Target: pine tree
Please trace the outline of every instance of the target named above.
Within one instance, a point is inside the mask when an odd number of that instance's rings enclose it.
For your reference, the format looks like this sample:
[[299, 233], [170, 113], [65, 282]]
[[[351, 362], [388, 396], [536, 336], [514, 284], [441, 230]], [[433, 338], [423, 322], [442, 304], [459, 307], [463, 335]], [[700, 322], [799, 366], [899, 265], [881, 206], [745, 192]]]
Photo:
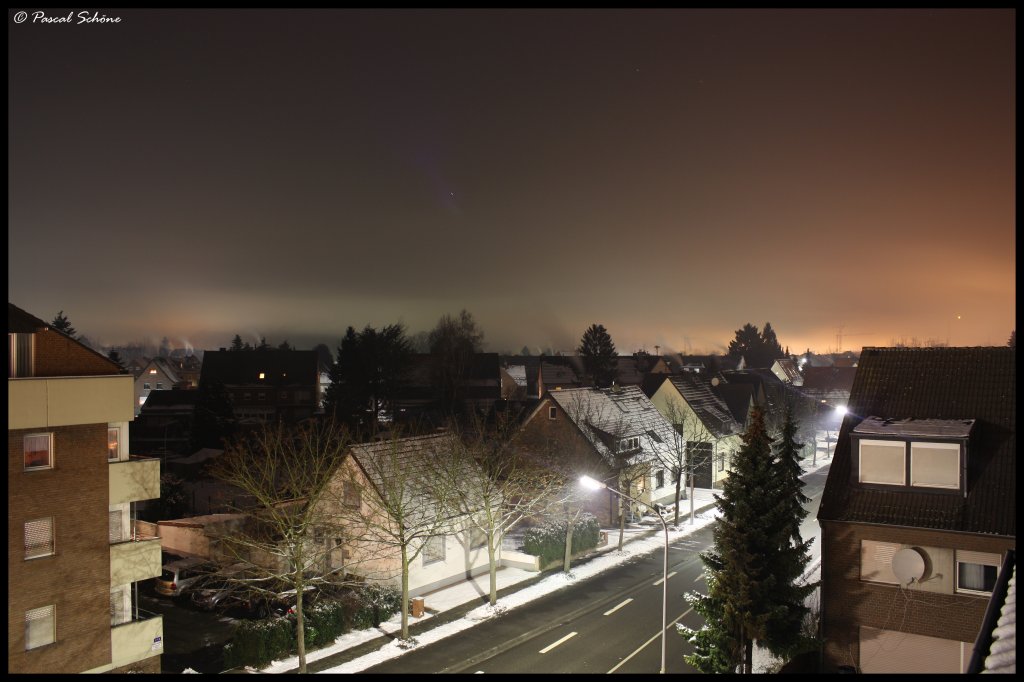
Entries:
[[760, 365], [754, 364], [758, 358], [763, 342], [758, 328], [750, 323], [746, 323], [741, 329], [736, 330], [734, 339], [729, 343], [728, 350], [728, 355], [741, 355], [745, 357], [748, 366], [755, 367]]
[[107, 358], [114, 362], [123, 368], [123, 363], [120, 357], [119, 352], [115, 349], [111, 349], [108, 354]]
[[77, 330], [73, 327], [61, 309], [52, 321], [50, 327], [74, 339], [78, 335]]
[[776, 656], [786, 659], [809, 648], [814, 642], [803, 633], [803, 625], [809, 610], [805, 603], [806, 599], [816, 588], [817, 583], [804, 584], [800, 581], [811, 558], [809, 548], [814, 539], [803, 541], [799, 527], [808, 514], [805, 506], [810, 500], [803, 492], [804, 482], [799, 478], [803, 472], [799, 462], [802, 444], [795, 441], [799, 426], [793, 415], [792, 405], [786, 405], [781, 431], [775, 450], [776, 461], [773, 470], [775, 481], [772, 490], [779, 500], [779, 527], [782, 533], [778, 550], [770, 560], [771, 571], [777, 582], [776, 588], [769, 596], [775, 605], [762, 643]]
[[776, 333], [769, 322], [766, 322], [761, 333], [761, 350], [765, 366], [770, 366], [774, 360], [786, 357], [786, 353], [781, 346], [777, 338]]
[[244, 345], [240, 335], [236, 334], [231, 342], [230, 351], [240, 351], [244, 349]]
[[261, 336], [260, 344], [256, 348], [256, 350], [267, 350], [271, 348], [267, 341], [266, 338]]
[[687, 598], [691, 605], [704, 603], [711, 617], [702, 628], [705, 632], [683, 629], [684, 633], [699, 649], [685, 660], [692, 666], [707, 665], [713, 654], [706, 646], [723, 641], [736, 643], [723, 653], [731, 667], [741, 666], [744, 673], [752, 672], [753, 642], [765, 638], [770, 620], [776, 615], [772, 592], [778, 588], [774, 558], [783, 542], [787, 542], [791, 525], [782, 523], [786, 510], [773, 490], [777, 487], [771, 443], [766, 427], [762, 407], [752, 409], [750, 425], [743, 437], [744, 444], [734, 458], [732, 471], [724, 483], [722, 494], [715, 496], [721, 514], [713, 529], [714, 547], [700, 556], [710, 574], [707, 598], [702, 600], [699, 595], [689, 594]]
[[584, 370], [595, 387], [604, 388], [611, 386], [617, 375], [617, 358], [615, 346], [605, 327], [599, 324], [592, 324], [583, 334], [580, 345], [577, 350], [582, 359]]

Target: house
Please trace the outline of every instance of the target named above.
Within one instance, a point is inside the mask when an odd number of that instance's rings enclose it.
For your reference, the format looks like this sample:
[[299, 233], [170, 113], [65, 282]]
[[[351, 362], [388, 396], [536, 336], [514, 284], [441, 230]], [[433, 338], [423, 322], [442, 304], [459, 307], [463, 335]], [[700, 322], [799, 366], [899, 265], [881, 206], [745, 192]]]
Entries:
[[170, 454], [183, 455], [191, 454], [191, 443], [193, 422], [198, 399], [200, 395], [197, 390], [185, 389], [152, 391], [132, 424], [130, 445], [132, 452], [154, 455], [166, 455]]
[[[438, 365], [441, 357], [430, 354], [413, 354], [410, 368], [397, 390], [392, 403], [395, 418], [401, 421], [417, 420], [440, 425], [446, 417], [442, 382], [439, 378]], [[470, 356], [455, 386], [448, 389], [454, 391], [453, 396], [465, 411], [488, 412], [502, 397], [502, 383], [500, 362], [498, 353], [475, 353]]]
[[138, 610], [137, 583], [161, 575], [160, 539], [136, 532], [135, 509], [141, 501], [160, 498], [160, 461], [128, 455], [129, 426], [134, 414], [133, 377], [111, 360], [50, 327], [47, 323], [9, 303], [8, 460], [8, 673], [160, 672], [163, 637], [163, 619]]
[[779, 379], [785, 383], [796, 386], [801, 386], [803, 383], [803, 376], [796, 361], [790, 358], [776, 359], [770, 369]]
[[153, 391], [170, 390], [178, 386], [181, 380], [170, 361], [161, 357], [156, 357], [149, 361], [135, 380], [134, 384], [135, 402], [135, 415], [137, 416], [148, 398]]
[[865, 348], [862, 352], [817, 517], [821, 527], [822, 557], [821, 621], [826, 669], [848, 666], [865, 673], [965, 673], [976, 641], [985, 632], [984, 620], [1007, 552], [1015, 549], [1016, 440], [1015, 349], [1005, 348]]
[[221, 349], [204, 353], [200, 381], [200, 389], [210, 383], [218, 383], [224, 387], [230, 398], [235, 416], [241, 424], [257, 424], [265, 421], [278, 420], [293, 423], [310, 418], [320, 406], [320, 380], [318, 359], [316, 351], [270, 349], [262, 350], [232, 351]]
[[201, 376], [202, 360], [196, 355], [181, 349], [173, 350], [167, 361], [174, 370], [179, 379], [178, 388], [194, 389], [198, 388], [199, 382]]
[[695, 374], [684, 373], [676, 376], [667, 377], [651, 395], [651, 402], [680, 435], [685, 444], [687, 456], [687, 466], [691, 468], [693, 486], [700, 488], [720, 488], [728, 473], [734, 455], [742, 445], [741, 435], [744, 429], [733, 416], [725, 402], [712, 392], [710, 384]]
[[854, 367], [849, 367], [829, 366], [831, 367], [805, 367], [803, 371], [803, 381], [799, 388], [801, 393], [812, 400], [819, 401], [833, 407], [847, 404], [858, 368]]
[[[523, 421], [516, 438], [517, 445], [539, 457], [559, 458], [580, 475], [586, 474], [614, 485], [615, 469], [623, 458], [644, 473], [631, 485], [629, 494], [647, 504], [675, 502], [675, 485], [668, 467], [676, 458], [678, 446], [674, 430], [638, 386], [624, 386], [604, 389], [578, 388], [548, 391]], [[591, 495], [587, 509], [604, 524], [611, 525], [618, 521], [621, 498], [610, 491]]]
[[[325, 531], [323, 539], [324, 573], [343, 572], [364, 576], [370, 580], [400, 584], [402, 564], [401, 551], [392, 534], [396, 526], [386, 510], [399, 511], [405, 515], [406, 532], [412, 536], [409, 549], [421, 551], [409, 565], [408, 582], [410, 596], [418, 596], [488, 571], [490, 564], [484, 535], [466, 518], [458, 516], [446, 518], [438, 525], [424, 519], [435, 513], [437, 503], [422, 492], [430, 487], [431, 459], [446, 456], [454, 437], [450, 432], [391, 439], [355, 445], [329, 484], [333, 492], [321, 500], [321, 518], [347, 520], [349, 527], [343, 531]], [[341, 513], [331, 507], [340, 503], [350, 509]], [[468, 473], [462, 480], [473, 480], [473, 475]], [[368, 519], [361, 529], [359, 518]], [[435, 533], [425, 534], [431, 528], [437, 528]]]

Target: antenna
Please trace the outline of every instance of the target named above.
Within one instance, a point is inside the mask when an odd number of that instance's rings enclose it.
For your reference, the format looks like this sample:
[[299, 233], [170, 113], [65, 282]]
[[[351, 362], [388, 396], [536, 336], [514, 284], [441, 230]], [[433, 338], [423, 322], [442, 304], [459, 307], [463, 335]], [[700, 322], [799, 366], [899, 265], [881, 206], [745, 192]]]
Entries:
[[919, 582], [924, 574], [926, 565], [925, 560], [921, 553], [917, 550], [912, 548], [905, 548], [896, 552], [892, 561], [892, 569], [901, 584], [909, 585], [912, 582]]

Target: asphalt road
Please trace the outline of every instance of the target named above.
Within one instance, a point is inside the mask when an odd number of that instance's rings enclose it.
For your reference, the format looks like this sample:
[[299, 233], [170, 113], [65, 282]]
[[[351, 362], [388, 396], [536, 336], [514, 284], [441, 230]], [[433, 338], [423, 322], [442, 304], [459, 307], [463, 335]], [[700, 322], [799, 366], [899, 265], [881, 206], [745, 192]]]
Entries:
[[[454, 636], [365, 670], [370, 673], [634, 673], [657, 673], [661, 667], [661, 645], [663, 553], [658, 550], [611, 569], [589, 579], [466, 630]], [[693, 649], [675, 629], [677, 622], [696, 628], [703, 622], [689, 607], [682, 595], [690, 591], [704, 592], [703, 567], [697, 554], [712, 543], [710, 527], [671, 543], [669, 565], [667, 629], [665, 635], [666, 673], [696, 673], [682, 658]], [[812, 565], [821, 553], [815, 516], [828, 469], [806, 475], [804, 493], [811, 498], [808, 517], [803, 526], [803, 538], [816, 537], [812, 547]]]
[[181, 673], [186, 667], [205, 674], [214, 674], [223, 671], [223, 645], [230, 640], [238, 621], [216, 612], [207, 612], [191, 607], [186, 600], [175, 600], [157, 595], [152, 590], [152, 581], [145, 581], [140, 586], [140, 608], [163, 615], [164, 651], [161, 657], [161, 673]]

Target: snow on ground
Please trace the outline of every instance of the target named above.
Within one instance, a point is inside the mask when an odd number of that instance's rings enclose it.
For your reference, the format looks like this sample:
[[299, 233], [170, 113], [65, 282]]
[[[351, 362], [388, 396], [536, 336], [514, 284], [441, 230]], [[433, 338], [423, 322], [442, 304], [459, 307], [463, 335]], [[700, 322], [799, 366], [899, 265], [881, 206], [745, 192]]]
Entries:
[[[384, 645], [380, 649], [322, 672], [327, 673], [355, 673], [404, 654], [413, 648], [425, 646], [444, 639], [508, 610], [542, 597], [618, 565], [655, 551], [664, 550], [665, 543], [662, 532], [631, 540], [621, 552], [616, 550], [609, 531], [609, 549], [605, 549], [602, 555], [571, 569], [570, 573], [555, 573], [535, 584], [501, 598], [495, 606], [485, 605], [468, 612], [463, 618], [437, 627], [417, 635], [413, 646], [393, 640]], [[381, 631], [391, 634], [401, 630], [400, 614], [396, 614], [378, 628], [349, 633], [338, 638], [332, 645], [307, 653], [307, 663], [318, 660], [380, 636]], [[669, 528], [670, 543], [712, 523], [719, 513], [716, 507], [696, 515], [694, 525], [684, 522], [677, 528]], [[298, 668], [298, 657], [294, 657], [272, 662], [262, 673], [281, 673]], [[761, 671], [775, 662], [767, 653], [755, 648], [753, 665], [755, 671]], [[821, 468], [831, 461], [819, 457], [815, 467], [805, 460], [803, 464], [806, 474]]]

